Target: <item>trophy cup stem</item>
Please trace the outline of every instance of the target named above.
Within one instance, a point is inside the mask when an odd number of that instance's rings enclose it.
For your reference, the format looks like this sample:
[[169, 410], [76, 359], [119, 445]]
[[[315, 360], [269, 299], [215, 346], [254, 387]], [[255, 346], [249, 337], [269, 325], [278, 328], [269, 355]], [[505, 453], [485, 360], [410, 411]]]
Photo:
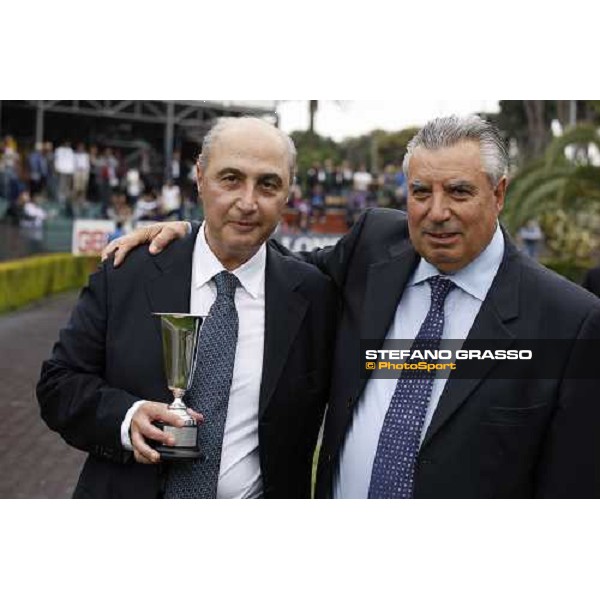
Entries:
[[178, 388], [171, 388], [174, 397], [174, 401], [171, 403], [170, 407], [173, 409], [185, 409], [187, 408], [182, 399], [185, 393], [185, 390]]
[[174, 411], [177, 415], [183, 419], [186, 425], [193, 425], [195, 422], [193, 418], [192, 418], [187, 411], [187, 406], [182, 399], [185, 393], [185, 390], [178, 388], [170, 388], [174, 396], [174, 401], [168, 406], [169, 410]]

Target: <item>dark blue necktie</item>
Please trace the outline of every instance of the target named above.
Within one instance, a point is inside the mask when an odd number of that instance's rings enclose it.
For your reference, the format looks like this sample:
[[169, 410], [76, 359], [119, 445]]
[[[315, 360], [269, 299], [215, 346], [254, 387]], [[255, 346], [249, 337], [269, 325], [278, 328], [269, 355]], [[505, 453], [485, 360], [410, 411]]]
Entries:
[[[369, 498], [409, 498], [413, 496], [415, 466], [420, 444], [420, 440], [435, 376], [435, 371], [404, 370], [398, 381], [381, 430], [371, 475], [369, 491]], [[438, 275], [427, 280], [431, 288], [431, 306], [410, 350], [435, 350], [439, 349], [444, 327], [444, 305], [447, 295], [456, 285], [449, 280]]]
[[184, 399], [188, 406], [204, 415], [204, 423], [199, 426], [199, 444], [204, 456], [203, 460], [181, 463], [174, 463], [170, 466], [165, 491], [165, 498], [216, 498], [224, 430], [233, 372], [238, 333], [238, 316], [234, 301], [235, 291], [239, 281], [236, 276], [226, 271], [222, 271], [213, 277], [217, 288], [217, 297], [210, 310], [200, 332], [197, 360], [191, 387]]

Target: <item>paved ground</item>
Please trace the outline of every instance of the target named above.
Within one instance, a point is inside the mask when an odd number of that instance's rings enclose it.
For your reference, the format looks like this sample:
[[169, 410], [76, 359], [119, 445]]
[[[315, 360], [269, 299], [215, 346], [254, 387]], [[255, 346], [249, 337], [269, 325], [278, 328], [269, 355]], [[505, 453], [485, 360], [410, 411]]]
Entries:
[[55, 433], [49, 430], [40, 417], [35, 394], [35, 385], [39, 376], [41, 362], [48, 356], [60, 329], [65, 323], [77, 296], [76, 291], [55, 296], [18, 311], [0, 316], [0, 498], [67, 498], [72, 494], [85, 454], [70, 447]]

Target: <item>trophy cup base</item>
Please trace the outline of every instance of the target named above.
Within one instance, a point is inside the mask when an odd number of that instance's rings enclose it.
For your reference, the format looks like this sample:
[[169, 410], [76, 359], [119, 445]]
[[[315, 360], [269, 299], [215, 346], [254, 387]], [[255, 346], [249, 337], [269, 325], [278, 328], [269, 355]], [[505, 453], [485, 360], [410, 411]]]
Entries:
[[175, 441], [175, 446], [169, 446], [157, 443], [152, 444], [154, 448], [160, 455], [162, 461], [174, 461], [197, 460], [204, 456], [198, 448], [198, 429], [196, 424], [191, 420], [191, 424], [187, 424], [180, 428], [169, 426], [159, 422], [154, 423], [155, 426], [172, 435]]
[[176, 447], [159, 445], [155, 448], [159, 453], [161, 457], [161, 461], [186, 461], [195, 460], [203, 458], [202, 452], [196, 448], [178, 448]]

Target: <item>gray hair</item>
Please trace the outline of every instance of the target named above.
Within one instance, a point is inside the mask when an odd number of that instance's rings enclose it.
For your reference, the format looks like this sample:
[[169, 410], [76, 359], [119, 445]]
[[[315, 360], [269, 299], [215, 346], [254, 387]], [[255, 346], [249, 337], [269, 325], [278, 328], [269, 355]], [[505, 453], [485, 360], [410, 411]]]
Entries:
[[240, 117], [222, 117], [217, 119], [215, 123], [206, 134], [203, 139], [201, 152], [198, 159], [200, 165], [204, 170], [208, 164], [211, 150], [215, 141], [226, 128], [235, 123], [242, 122], [257, 122], [271, 126], [280, 137], [286, 147], [288, 158], [290, 181], [290, 186], [293, 184], [296, 172], [296, 165], [297, 153], [295, 145], [291, 137], [281, 130], [264, 120], [257, 117], [246, 116]]
[[471, 140], [479, 143], [482, 162], [491, 184], [495, 187], [508, 171], [509, 156], [506, 144], [499, 130], [492, 124], [476, 115], [462, 117], [454, 116], [437, 118], [428, 122], [409, 142], [403, 162], [403, 169], [405, 176], [408, 176], [408, 168], [410, 159], [417, 148], [421, 147], [431, 150], [450, 147], [464, 141]]

